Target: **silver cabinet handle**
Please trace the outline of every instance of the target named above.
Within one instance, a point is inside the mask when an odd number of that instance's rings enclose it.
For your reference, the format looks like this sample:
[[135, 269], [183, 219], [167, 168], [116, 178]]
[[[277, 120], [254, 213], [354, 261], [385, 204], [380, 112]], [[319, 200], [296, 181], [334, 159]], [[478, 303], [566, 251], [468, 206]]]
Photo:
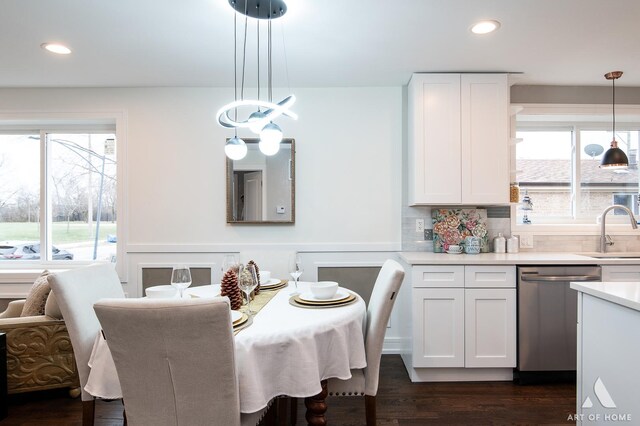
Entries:
[[592, 275], [567, 275], [563, 276], [545, 275], [527, 274], [523, 274], [520, 278], [524, 281], [565, 281], [563, 282], [572, 281], [600, 281], [601, 277]]

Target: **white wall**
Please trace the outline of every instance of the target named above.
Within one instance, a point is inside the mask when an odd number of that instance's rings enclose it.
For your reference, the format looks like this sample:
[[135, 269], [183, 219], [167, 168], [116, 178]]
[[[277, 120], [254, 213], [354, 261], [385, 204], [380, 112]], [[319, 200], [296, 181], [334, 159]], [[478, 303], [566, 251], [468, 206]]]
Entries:
[[400, 244], [400, 215], [402, 108], [401, 87], [388, 88], [346, 88], [294, 89], [298, 101], [294, 108], [301, 118], [296, 122], [283, 118], [279, 122], [286, 136], [296, 138], [296, 224], [292, 226], [229, 226], [225, 219], [225, 173], [224, 140], [232, 134], [216, 124], [214, 115], [219, 107], [233, 98], [231, 89], [197, 88], [73, 89], [0, 89], [0, 111], [49, 111], [72, 112], [115, 110], [125, 112], [127, 117], [128, 199], [128, 244], [133, 251], [135, 246], [282, 243], [300, 245], [327, 244], [329, 250], [332, 245], [382, 243], [391, 246]]

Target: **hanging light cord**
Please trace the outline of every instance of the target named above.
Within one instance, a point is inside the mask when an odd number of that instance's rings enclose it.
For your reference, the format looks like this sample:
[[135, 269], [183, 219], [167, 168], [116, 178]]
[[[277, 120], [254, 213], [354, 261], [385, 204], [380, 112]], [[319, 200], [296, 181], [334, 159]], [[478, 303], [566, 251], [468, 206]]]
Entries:
[[247, 40], [248, 18], [248, 0], [245, 3], [245, 22], [244, 29], [243, 52], [243, 58], [242, 75], [241, 96], [241, 100], [244, 100], [244, 87], [245, 79], [246, 57], [246, 48]]
[[613, 137], [612, 141], [614, 141], [615, 143], [616, 137], [615, 128], [616, 124], [615, 113], [615, 79], [616, 81], [615, 77], [612, 81], [613, 85], [612, 96], [612, 109], [613, 115], [612, 119], [613, 127], [612, 129], [613, 133]]
[[[260, 100], [260, 19], [256, 19], [257, 23], [256, 27], [257, 29], [257, 99]], [[260, 6], [258, 2], [257, 8], [259, 9]], [[258, 107], [258, 111], [260, 111], [260, 107]], [[259, 12], [258, 10], [258, 14], [259, 16]]]
[[272, 17], [271, 15], [272, 11], [272, 5], [270, 0], [269, 3], [269, 10], [268, 33], [268, 92], [269, 102], [272, 102], [273, 98], [272, 79]]
[[287, 53], [284, 34], [284, 26], [282, 22], [280, 22], [283, 50], [285, 62], [285, 69], [288, 92], [291, 93], [291, 89], [289, 76], [288, 63]]
[[[234, 101], [238, 101], [237, 90], [237, 14], [234, 9]], [[236, 107], [234, 110], [234, 120], [237, 121], [237, 116], [238, 112]], [[237, 137], [237, 126], [234, 129], [234, 136]]]

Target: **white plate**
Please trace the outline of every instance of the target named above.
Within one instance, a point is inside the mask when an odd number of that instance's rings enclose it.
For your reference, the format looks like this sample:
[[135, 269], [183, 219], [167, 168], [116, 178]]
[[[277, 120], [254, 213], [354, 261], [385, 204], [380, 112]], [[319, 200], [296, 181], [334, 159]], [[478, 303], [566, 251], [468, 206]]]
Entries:
[[231, 318], [232, 324], [241, 318], [242, 318], [242, 313], [238, 311], [232, 310], [231, 311]]
[[311, 292], [307, 292], [303, 293], [299, 296], [301, 300], [312, 302], [327, 302], [338, 301], [347, 298], [351, 294], [344, 289], [339, 288], [336, 293], [335, 297], [328, 299], [319, 299], [314, 296]]
[[458, 252], [448, 251], [445, 252], [448, 254], [462, 254], [462, 251]]
[[267, 281], [259, 283], [261, 284], [259, 285], [270, 286], [275, 285], [280, 283], [280, 280], [278, 279], [272, 278]]

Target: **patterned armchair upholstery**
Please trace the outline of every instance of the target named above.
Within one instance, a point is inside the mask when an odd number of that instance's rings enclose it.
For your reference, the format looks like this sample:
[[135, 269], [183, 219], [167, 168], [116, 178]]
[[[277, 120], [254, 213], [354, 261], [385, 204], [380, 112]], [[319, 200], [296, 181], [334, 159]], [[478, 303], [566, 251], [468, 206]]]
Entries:
[[80, 394], [79, 383], [73, 350], [65, 324], [52, 291], [47, 300], [45, 308], [45, 315], [20, 317], [25, 300], [12, 301], [4, 312], [0, 313], [0, 332], [6, 332], [7, 356], [7, 378], [9, 394], [51, 389], [58, 388], [70, 388], [70, 393], [74, 398]]

